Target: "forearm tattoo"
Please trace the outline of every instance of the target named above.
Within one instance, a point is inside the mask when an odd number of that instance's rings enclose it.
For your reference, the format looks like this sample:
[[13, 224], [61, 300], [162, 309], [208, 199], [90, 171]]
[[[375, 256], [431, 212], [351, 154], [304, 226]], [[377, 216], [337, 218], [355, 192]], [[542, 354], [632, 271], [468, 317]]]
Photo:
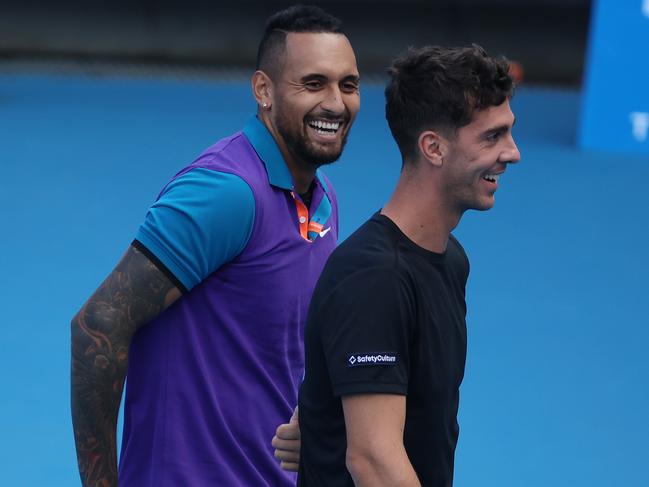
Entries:
[[79, 469], [83, 486], [117, 487], [116, 425], [119, 407], [128, 364], [128, 352], [131, 339], [137, 329], [155, 317], [180, 296], [180, 291], [146, 256], [131, 246], [113, 271], [100, 286], [72, 320], [71, 335], [72, 352], [71, 363], [71, 394], [72, 416]]

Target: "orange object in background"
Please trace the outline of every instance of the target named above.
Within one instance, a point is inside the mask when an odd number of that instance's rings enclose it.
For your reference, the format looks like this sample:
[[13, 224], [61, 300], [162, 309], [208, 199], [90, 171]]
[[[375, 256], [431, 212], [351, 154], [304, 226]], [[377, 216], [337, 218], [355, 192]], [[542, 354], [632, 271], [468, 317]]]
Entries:
[[510, 61], [509, 66], [509, 73], [514, 80], [516, 84], [520, 84], [524, 78], [524, 70], [522, 64], [516, 61]]

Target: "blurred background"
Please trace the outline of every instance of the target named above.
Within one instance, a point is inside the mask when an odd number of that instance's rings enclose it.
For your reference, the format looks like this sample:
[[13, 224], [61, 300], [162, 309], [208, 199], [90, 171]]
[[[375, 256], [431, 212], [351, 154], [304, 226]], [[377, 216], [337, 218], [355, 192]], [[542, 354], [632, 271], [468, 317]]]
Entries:
[[[87, 68], [116, 63], [132, 63], [160, 69], [160, 64], [206, 70], [243, 69], [247, 71], [253, 67], [260, 34], [267, 16], [291, 3], [277, 0], [224, 2], [204, 0], [104, 0], [98, 1], [64, 0], [53, 2], [42, 0], [4, 1], [0, 5], [0, 56], [14, 66], [27, 60], [44, 62], [85, 63]], [[578, 86], [582, 78], [591, 2], [587, 0], [351, 0], [330, 0], [317, 3], [342, 19], [356, 50], [360, 68], [365, 73], [382, 73], [392, 58], [406, 46], [432, 43], [460, 45], [478, 41], [489, 51], [503, 52], [526, 66], [526, 75], [530, 81]]]
[[[467, 213], [456, 231], [473, 264], [468, 291], [469, 353], [460, 409], [460, 439], [456, 456], [456, 487], [649, 486], [649, 359], [648, 276], [649, 84], [649, 0], [398, 0], [311, 1], [341, 18], [356, 52], [363, 79], [361, 110], [342, 159], [325, 170], [337, 187], [341, 211], [341, 240], [383, 205], [399, 175], [400, 159], [384, 119], [383, 73], [392, 58], [409, 45], [477, 43], [510, 59], [519, 85], [512, 104], [518, 120], [514, 131], [523, 159], [501, 179], [495, 208], [487, 213]], [[248, 83], [266, 17], [292, 2], [241, 0], [227, 3], [201, 0], [70, 1], [2, 0], [0, 8], [0, 307], [4, 311], [0, 326], [0, 461], [3, 486], [66, 486], [79, 485], [69, 409], [69, 320], [119, 259], [162, 186], [205, 147], [239, 129], [256, 107]]]

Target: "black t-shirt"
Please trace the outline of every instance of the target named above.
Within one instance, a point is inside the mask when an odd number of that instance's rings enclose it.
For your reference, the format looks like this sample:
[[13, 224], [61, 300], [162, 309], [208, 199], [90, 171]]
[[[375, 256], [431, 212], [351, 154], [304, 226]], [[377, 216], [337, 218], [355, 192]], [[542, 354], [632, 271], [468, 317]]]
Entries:
[[354, 485], [345, 465], [346, 433], [340, 396], [362, 393], [393, 393], [407, 396], [404, 441], [406, 451], [423, 487], [447, 487], [452, 485], [454, 456], [458, 433], [457, 415], [460, 385], [463, 377], [466, 357], [465, 288], [469, 270], [468, 260], [460, 244], [451, 236], [445, 253], [439, 254], [425, 250], [408, 239], [391, 220], [377, 213], [336, 249], [328, 261], [315, 289], [308, 315], [305, 340], [306, 356], [306, 375], [300, 390], [299, 403], [302, 444], [298, 486], [342, 487]]

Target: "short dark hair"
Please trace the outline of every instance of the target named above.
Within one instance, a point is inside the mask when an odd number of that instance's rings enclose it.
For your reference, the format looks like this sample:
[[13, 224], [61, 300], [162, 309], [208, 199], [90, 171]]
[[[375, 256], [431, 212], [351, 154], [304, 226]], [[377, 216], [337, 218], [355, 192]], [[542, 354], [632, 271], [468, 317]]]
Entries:
[[474, 44], [470, 47], [451, 47], [429, 46], [409, 49], [394, 60], [388, 71], [390, 79], [385, 90], [386, 104], [386, 117], [391, 131], [405, 161], [410, 160], [415, 156], [418, 137], [422, 130], [430, 129], [438, 131], [446, 136], [455, 136], [458, 129], [470, 123], [475, 111], [500, 104], [513, 95], [513, 81], [509, 73], [509, 63], [505, 57], [491, 58], [482, 47]]
[[306, 5], [295, 5], [274, 14], [267, 19], [264, 34], [258, 48], [256, 69], [264, 71], [272, 77], [281, 63], [279, 62], [285, 48], [287, 33], [303, 33], [307, 32], [318, 33], [330, 33], [343, 34], [341, 20], [329, 14], [319, 7]]

